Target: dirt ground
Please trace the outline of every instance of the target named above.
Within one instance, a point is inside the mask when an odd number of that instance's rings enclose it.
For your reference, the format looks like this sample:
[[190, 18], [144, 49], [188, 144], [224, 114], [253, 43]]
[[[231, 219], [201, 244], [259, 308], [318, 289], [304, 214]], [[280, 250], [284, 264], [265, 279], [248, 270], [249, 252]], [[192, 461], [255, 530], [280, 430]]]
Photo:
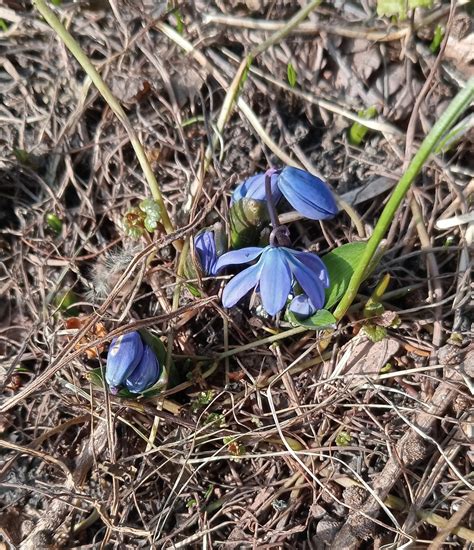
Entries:
[[[55, 2], [54, 11], [81, 46], [122, 105], [153, 167], [176, 233], [154, 232], [133, 240], [124, 229], [124, 215], [151, 194], [124, 127], [53, 30], [29, 2], [6, 0], [0, 5], [0, 357], [0, 449], [0, 548], [95, 548], [470, 548], [474, 542], [472, 420], [474, 363], [471, 255], [474, 230], [473, 112], [466, 110], [458, 137], [431, 156], [400, 207], [385, 237], [380, 261], [363, 284], [351, 308], [332, 333], [295, 327], [285, 317], [270, 318], [254, 300], [226, 310], [219, 299], [226, 277], [197, 277], [190, 287], [183, 278], [177, 245], [213, 223], [228, 227], [229, 197], [238, 182], [271, 166], [297, 165], [324, 179], [348, 205], [333, 219], [318, 223], [285, 212], [294, 246], [321, 254], [370, 237], [393, 188], [434, 123], [474, 73], [472, 7], [465, 3], [433, 2], [402, 15], [382, 15], [376, 1], [321, 3], [289, 33], [277, 34], [305, 3], [286, 0], [201, 1], [168, 3], [155, 0]], [[177, 377], [164, 393], [145, 399], [122, 398], [107, 393], [90, 372], [104, 366], [111, 337], [139, 327], [161, 338]], [[226, 96], [241, 62], [258, 50], [237, 91], [233, 111], [222, 119]], [[383, 288], [374, 314], [366, 304], [376, 289]]]

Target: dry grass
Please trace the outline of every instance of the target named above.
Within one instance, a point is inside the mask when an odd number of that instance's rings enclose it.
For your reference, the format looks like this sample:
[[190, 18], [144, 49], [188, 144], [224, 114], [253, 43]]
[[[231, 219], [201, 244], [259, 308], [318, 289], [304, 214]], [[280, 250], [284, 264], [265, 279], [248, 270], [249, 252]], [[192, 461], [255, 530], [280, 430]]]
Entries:
[[[403, 204], [387, 238], [387, 252], [323, 355], [317, 350], [323, 334], [297, 331], [244, 307], [224, 312], [217, 296], [223, 280], [202, 280], [202, 297], [193, 297], [176, 277], [178, 259], [170, 238], [156, 235], [156, 242], [130, 242], [119, 227], [123, 214], [148, 193], [124, 130], [46, 24], [32, 11], [10, 6], [0, 13], [10, 26], [0, 37], [3, 46], [0, 119], [1, 228], [1, 332], [3, 396], [0, 425], [3, 453], [0, 527], [7, 542], [26, 548], [150, 547], [295, 548], [401, 546], [411, 540], [434, 548], [462, 546], [474, 541], [469, 506], [472, 501], [472, 400], [473, 363], [469, 266], [472, 222], [437, 230], [437, 220], [467, 213], [473, 190], [468, 162], [473, 140], [468, 134], [448, 155], [434, 159], [417, 182], [410, 203]], [[405, 39], [410, 30], [383, 43], [339, 36], [337, 28], [377, 26], [377, 33], [388, 30], [387, 22], [321, 7], [309, 18], [325, 21], [330, 33], [294, 34], [261, 55], [241, 94], [270, 140], [265, 144], [252, 119], [237, 109], [218, 140], [210, 170], [203, 176], [202, 165], [225, 94], [215, 75], [230, 83], [245, 51], [262, 42], [262, 31], [205, 22], [209, 8], [197, 4], [180, 8], [187, 38], [201, 57], [187, 54], [158, 30], [149, 8], [111, 3], [112, 9], [92, 11], [70, 3], [61, 7], [61, 15], [123, 104], [148, 153], [181, 239], [201, 227], [226, 220], [228, 195], [234, 183], [270, 164], [280, 164], [278, 149], [328, 180], [335, 191], [356, 206], [365, 232], [369, 235], [406, 158], [404, 137], [414, 100], [436, 58], [423, 54], [426, 37], [414, 34], [410, 53]], [[86, 374], [103, 364], [107, 340], [132, 327], [147, 327], [172, 345], [174, 360], [184, 379], [163, 398], [137, 402], [117, 399], [92, 386]], [[299, 220], [292, 227], [295, 245], [322, 252], [359, 238], [346, 213], [324, 224]], [[382, 304], [400, 317], [400, 325], [375, 345], [363, 334], [363, 305], [385, 272], [392, 278]], [[460, 84], [447, 77], [453, 63], [443, 60], [420, 107], [413, 148]], [[382, 118], [359, 148], [348, 145], [346, 134], [352, 116], [375, 102], [381, 106]], [[288, 1], [254, 12], [217, 2], [212, 10], [255, 19], [287, 19], [295, 12]], [[69, 328], [56, 298], [70, 288], [77, 294], [83, 323], [81, 331]], [[56, 237], [44, 222], [48, 212], [63, 219], [62, 231]], [[373, 64], [383, 60], [369, 75], [356, 55], [360, 49]], [[285, 83], [290, 61], [298, 75], [295, 91]], [[449, 521], [448, 530], [435, 529], [436, 514]], [[194, 207], [188, 213], [182, 206], [196, 192]], [[165, 22], [176, 27], [176, 16], [166, 14]]]

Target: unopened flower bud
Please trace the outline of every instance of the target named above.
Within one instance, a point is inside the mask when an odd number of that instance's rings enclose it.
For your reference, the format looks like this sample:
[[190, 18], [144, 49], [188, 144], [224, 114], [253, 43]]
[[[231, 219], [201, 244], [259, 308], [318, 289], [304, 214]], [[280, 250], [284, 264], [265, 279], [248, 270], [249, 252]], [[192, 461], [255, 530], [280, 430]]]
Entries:
[[110, 388], [111, 393], [117, 393], [118, 387], [124, 383], [126, 378], [130, 375], [137, 366], [142, 358], [144, 351], [144, 347], [139, 333], [134, 331], [120, 336], [112, 340], [111, 345], [108, 352], [105, 378]]
[[140, 393], [148, 389], [156, 383], [160, 375], [160, 366], [157, 358], [151, 347], [145, 344], [143, 354], [141, 360], [129, 376], [125, 379], [124, 384], [127, 389], [132, 393]]

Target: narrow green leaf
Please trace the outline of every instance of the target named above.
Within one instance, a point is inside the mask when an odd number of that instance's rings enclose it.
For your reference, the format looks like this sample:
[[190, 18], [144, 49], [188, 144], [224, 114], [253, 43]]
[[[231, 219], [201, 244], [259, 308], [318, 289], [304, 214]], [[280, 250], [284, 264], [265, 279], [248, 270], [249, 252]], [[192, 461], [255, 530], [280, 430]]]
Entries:
[[297, 73], [294, 67], [290, 61], [287, 66], [287, 77], [289, 85], [293, 88], [296, 86], [297, 80]]
[[176, 31], [181, 35], [183, 35], [184, 31], [184, 24], [181, 13], [177, 8], [173, 13], [176, 19]]
[[444, 29], [439, 23], [436, 27], [432, 41], [429, 47], [431, 52], [435, 55], [439, 50], [440, 46], [444, 36]]
[[[349, 129], [348, 134], [348, 138], [351, 145], [357, 146], [361, 144], [366, 135], [369, 130], [369, 128], [358, 122], [354, 122]], [[370, 119], [374, 118], [378, 113], [376, 106], [372, 106], [367, 109], [358, 112], [358, 115], [363, 118]]]

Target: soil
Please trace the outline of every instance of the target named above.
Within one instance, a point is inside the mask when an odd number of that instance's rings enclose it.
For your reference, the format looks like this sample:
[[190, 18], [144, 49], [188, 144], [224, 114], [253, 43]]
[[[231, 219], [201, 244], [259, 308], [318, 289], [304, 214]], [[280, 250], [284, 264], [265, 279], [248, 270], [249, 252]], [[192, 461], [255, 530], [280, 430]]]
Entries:
[[[229, 198], [236, 185], [255, 173], [292, 163], [322, 178], [344, 202], [337, 217], [322, 221], [306, 220], [287, 208], [281, 219], [289, 224], [292, 246], [324, 255], [345, 244], [369, 239], [397, 182], [433, 125], [474, 73], [472, 17], [469, 6], [438, 2], [408, 11], [408, 18], [378, 15], [376, 1], [321, 3], [291, 31], [275, 35], [302, 7], [303, 2], [255, 0], [170, 3], [150, 0], [58, 2], [51, 6], [119, 100], [151, 163], [175, 231], [167, 235], [162, 225], [133, 239], [125, 225], [151, 193], [125, 128], [54, 31], [31, 3], [7, 0], [0, 6], [0, 171], [1, 191], [0, 224], [0, 385], [0, 542], [3, 548], [272, 548], [333, 549], [419, 546], [463, 548], [474, 542], [472, 468], [473, 309], [470, 261], [474, 230], [473, 115], [470, 108], [460, 116], [464, 124], [456, 140], [429, 158], [391, 222], [378, 263], [361, 286], [353, 304], [334, 330], [295, 329], [286, 316], [266, 316], [256, 294], [225, 310], [220, 299], [228, 276], [208, 277], [194, 269], [183, 275], [180, 247], [205, 227], [229, 227]], [[110, 395], [94, 374], [104, 368], [111, 337], [140, 328], [161, 339], [174, 372], [166, 391], [140, 399]], [[253, 55], [224, 124], [220, 115], [237, 70], [249, 54]], [[359, 140], [352, 137], [370, 107], [376, 108]], [[438, 27], [445, 34], [440, 44], [433, 43]]]

